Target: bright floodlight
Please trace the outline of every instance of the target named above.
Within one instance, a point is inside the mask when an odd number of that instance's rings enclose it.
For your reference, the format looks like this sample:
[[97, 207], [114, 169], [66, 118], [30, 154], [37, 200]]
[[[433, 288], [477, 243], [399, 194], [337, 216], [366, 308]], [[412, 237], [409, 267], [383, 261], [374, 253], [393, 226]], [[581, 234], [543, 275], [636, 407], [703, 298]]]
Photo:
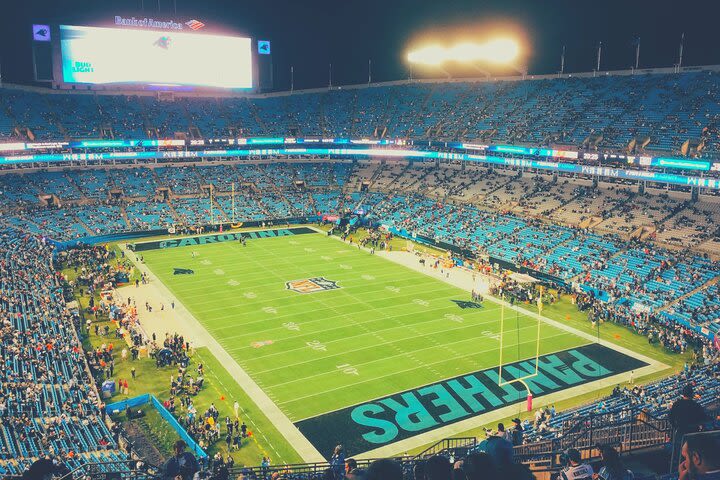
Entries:
[[484, 45], [485, 55], [485, 60], [497, 63], [508, 63], [513, 61], [519, 54], [519, 46], [514, 40], [505, 38], [507, 39], [497, 39], [489, 42]]
[[447, 54], [446, 49], [438, 45], [432, 45], [416, 51], [408, 53], [408, 60], [412, 63], [420, 63], [428, 65], [438, 65], [443, 63], [446, 59]]
[[516, 59], [519, 53], [519, 46], [515, 40], [504, 38], [500, 38], [480, 44], [468, 42], [460, 43], [450, 47], [444, 47], [436, 45], [426, 47], [409, 53], [407, 58], [409, 62], [430, 65], [439, 65], [448, 61], [453, 61], [465, 63], [480, 62], [487, 62], [503, 64], [509, 63]]

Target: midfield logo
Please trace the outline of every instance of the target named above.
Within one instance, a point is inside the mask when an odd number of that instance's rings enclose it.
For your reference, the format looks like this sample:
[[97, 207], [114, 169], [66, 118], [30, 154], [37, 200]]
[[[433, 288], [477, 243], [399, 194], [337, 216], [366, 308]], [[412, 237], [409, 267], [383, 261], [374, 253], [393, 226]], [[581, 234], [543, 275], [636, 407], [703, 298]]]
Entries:
[[316, 277], [312, 278], [287, 282], [286, 283], [286, 288], [302, 294], [309, 293], [314, 293], [322, 291], [332, 290], [341, 288], [336, 281], [329, 280], [322, 277]]

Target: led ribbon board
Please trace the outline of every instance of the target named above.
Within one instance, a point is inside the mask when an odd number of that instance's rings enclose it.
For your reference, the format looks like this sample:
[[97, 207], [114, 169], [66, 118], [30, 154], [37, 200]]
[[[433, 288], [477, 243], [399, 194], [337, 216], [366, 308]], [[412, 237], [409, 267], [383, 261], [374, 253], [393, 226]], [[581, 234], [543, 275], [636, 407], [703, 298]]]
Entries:
[[242, 149], [225, 149], [194, 151], [159, 151], [49, 154], [10, 156], [0, 156], [0, 165], [35, 163], [102, 161], [144, 159], [167, 159], [222, 158], [226, 157], [245, 158], [264, 156], [299, 155], [306, 156], [329, 156], [334, 158], [363, 157], [436, 159], [474, 162], [482, 164], [534, 169], [610, 178], [620, 178], [639, 181], [646, 181], [720, 190], [720, 178], [688, 176], [666, 173], [550, 161], [524, 159], [474, 154], [403, 149], [372, 148], [330, 148], [278, 147], [280, 148]]

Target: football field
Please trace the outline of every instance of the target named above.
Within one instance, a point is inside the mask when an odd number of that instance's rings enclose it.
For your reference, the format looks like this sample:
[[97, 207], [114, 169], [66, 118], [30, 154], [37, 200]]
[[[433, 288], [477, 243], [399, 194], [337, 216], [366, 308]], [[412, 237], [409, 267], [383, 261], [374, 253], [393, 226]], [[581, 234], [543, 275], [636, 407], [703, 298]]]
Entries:
[[[500, 306], [489, 300], [473, 304], [468, 292], [345, 243], [317, 234], [250, 239], [244, 247], [237, 241], [142, 252], [146, 264], [293, 422], [467, 373], [498, 366], [500, 357]], [[505, 320], [503, 364], [536, 356], [537, 320], [507, 309]], [[540, 355], [568, 349], [590, 342], [569, 332], [542, 323], [540, 330]], [[193, 274], [174, 274], [175, 268], [192, 269]]]

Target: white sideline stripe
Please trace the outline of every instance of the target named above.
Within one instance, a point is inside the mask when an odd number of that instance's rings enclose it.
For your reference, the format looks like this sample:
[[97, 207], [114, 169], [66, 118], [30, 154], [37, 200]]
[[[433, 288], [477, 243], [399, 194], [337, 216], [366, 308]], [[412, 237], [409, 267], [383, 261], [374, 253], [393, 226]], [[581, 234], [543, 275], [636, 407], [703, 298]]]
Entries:
[[[282, 458], [282, 455], [278, 451], [272, 442], [268, 439], [255, 422], [252, 416], [246, 413], [245, 407], [240, 406], [240, 410], [242, 413], [244, 418], [247, 418], [250, 423], [254, 426], [255, 431], [259, 431], [269, 446], [270, 446], [277, 456], [277, 458]], [[214, 371], [210, 371], [208, 375], [211, 375], [215, 378], [225, 391], [229, 390], [223, 383], [215, 373]], [[202, 360], [202, 356], [197, 352], [198, 357]]]
[[146, 265], [136, 261], [135, 255], [131, 256], [129, 251], [123, 246], [119, 246], [125, 250], [126, 255], [140, 271], [146, 273], [167, 298], [175, 300], [175, 309], [187, 315], [178, 315], [178, 319], [184, 319], [192, 323], [192, 328], [202, 334], [206, 345], [217, 359], [236, 381], [238, 385], [260, 409], [286, 439], [290, 445], [306, 463], [322, 462], [327, 461], [264, 391], [224, 349], [217, 341], [190, 312], [169, 290]]
[[[419, 368], [424, 368], [428, 365], [436, 365], [455, 360], [456, 358], [445, 358], [445, 359], [433, 362], [407, 369], [396, 371], [382, 376], [378, 376], [348, 385], [344, 385], [323, 391], [299, 397], [295, 397], [291, 400], [280, 402], [279, 405], [284, 405], [305, 399], [352, 387], [365, 383], [381, 379], [416, 370]], [[480, 352], [473, 352], [463, 355], [457, 358], [463, 358], [500, 350], [497, 348], [489, 350]], [[450, 376], [433, 381], [432, 383], [439, 383], [460, 376], [455, 374]], [[547, 339], [568, 335], [566, 332], [561, 333], [545, 337]], [[520, 342], [520, 345], [531, 343], [536, 343], [535, 339], [528, 341]], [[322, 416], [329, 412], [324, 413], [301, 419], [304, 420], [318, 416]], [[385, 394], [382, 397], [391, 396], [400, 392]]]

